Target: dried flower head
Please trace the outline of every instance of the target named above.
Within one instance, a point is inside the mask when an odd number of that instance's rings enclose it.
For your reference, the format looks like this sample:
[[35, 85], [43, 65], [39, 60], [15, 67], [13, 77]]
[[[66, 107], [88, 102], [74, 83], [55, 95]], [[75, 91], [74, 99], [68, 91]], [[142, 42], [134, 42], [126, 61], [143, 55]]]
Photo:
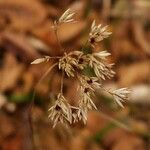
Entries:
[[97, 110], [97, 108], [94, 103], [91, 97], [91, 95], [95, 94], [94, 93], [91, 89], [87, 88], [81, 86], [80, 89], [80, 93], [81, 91], [80, 95], [81, 97], [79, 101], [79, 108], [77, 112], [76, 118], [74, 118], [75, 120], [75, 122], [80, 121], [82, 120], [85, 125], [87, 121], [87, 114], [89, 110]]
[[91, 97], [94, 93], [94, 92], [90, 90], [92, 89], [85, 88], [81, 86], [81, 98], [79, 102], [79, 106], [82, 107], [86, 107], [88, 111], [89, 110], [97, 109], [94, 103], [93, 102], [92, 98]]
[[58, 22], [60, 24], [64, 23], [73, 22], [74, 21], [73, 17], [75, 13], [73, 13], [70, 9], [70, 8], [66, 10], [59, 19]]
[[70, 122], [68, 123], [72, 123], [72, 114], [70, 105], [68, 103], [64, 97], [60, 92], [57, 97], [57, 100], [56, 100], [54, 105], [49, 109], [49, 117], [51, 120], [52, 122], [53, 120], [53, 127], [55, 127], [58, 122], [65, 123]]
[[93, 56], [94, 56], [102, 60], [106, 60], [108, 56], [112, 55], [108, 52], [106, 51], [100, 51], [102, 52], [94, 53], [93, 52]]
[[39, 58], [35, 60], [32, 62], [30, 63], [33, 64], [39, 64], [44, 62], [48, 62], [50, 60], [50, 56], [46, 56], [43, 58]]
[[99, 89], [101, 86], [100, 82], [99, 84], [99, 79], [96, 77], [90, 77], [83, 75], [79, 76], [78, 75], [78, 79], [80, 83], [80, 87], [81, 86], [85, 88], [87, 88], [93, 91], [96, 89]]
[[112, 33], [107, 30], [108, 26], [101, 27], [103, 26], [101, 24], [97, 25], [96, 26], [95, 20], [94, 20], [91, 26], [91, 30], [89, 34], [89, 41], [91, 44], [95, 44], [94, 43], [102, 41], [103, 39], [108, 37], [108, 36]]
[[75, 72], [74, 66], [77, 66], [78, 63], [76, 59], [72, 57], [72, 56], [65, 53], [63, 57], [60, 59], [59, 60], [59, 69], [63, 70], [67, 75], [67, 76], [72, 77], [74, 77], [74, 70]]
[[124, 101], [128, 100], [130, 92], [131, 92], [131, 90], [127, 88], [119, 88], [121, 89], [114, 90], [112, 93], [113, 96], [115, 100], [119, 106], [124, 107], [122, 103], [122, 102], [126, 102]]
[[87, 115], [88, 111], [87, 107], [80, 106], [78, 110], [77, 114], [76, 118], [77, 116], [76, 122], [80, 121], [84, 121], [83, 122], [85, 125], [87, 121]]
[[[82, 120], [84, 124], [86, 124], [88, 111], [97, 109], [93, 101], [93, 97], [95, 93], [95, 90], [104, 90], [113, 96], [115, 100], [119, 106], [123, 107], [122, 102], [128, 99], [128, 95], [131, 91], [127, 88], [122, 88], [114, 91], [106, 90], [102, 85], [102, 80], [113, 77], [115, 73], [112, 69], [113, 64], [109, 64], [107, 61], [107, 57], [110, 56], [110, 53], [106, 51], [102, 51], [95, 53], [86, 54], [80, 50], [76, 50], [68, 53], [64, 52], [62, 56], [58, 56], [54, 57], [47, 56], [35, 60], [30, 64], [37, 64], [45, 62], [49, 62], [51, 59], [55, 59], [57, 62], [50, 67], [46, 74], [50, 71], [56, 66], [61, 72], [62, 78], [61, 76], [60, 92], [57, 96], [57, 98], [53, 106], [49, 110], [49, 117], [53, 124], [53, 128], [59, 122], [66, 124], [70, 123], [71, 124], [78, 121]], [[67, 100], [64, 96], [63, 91], [63, 84], [64, 74], [77, 80], [79, 84], [78, 88], [78, 92], [80, 96], [77, 107], [70, 105]], [[103, 27], [100, 25], [96, 25], [94, 20], [91, 27], [91, 31], [89, 34], [89, 38], [87, 41], [88, 44], [92, 45], [92, 48], [94, 48], [93, 44], [102, 40], [110, 35], [112, 33], [107, 31], [107, 26]], [[58, 37], [58, 25], [60, 24], [74, 21], [73, 17], [74, 13], [73, 14], [69, 8], [63, 14], [59, 19], [59, 20], [54, 22], [54, 30], [61, 50], [63, 49]], [[89, 67], [93, 70], [93, 75], [87, 75], [83, 70]]]
[[91, 68], [93, 68], [94, 71], [96, 76], [101, 79], [105, 80], [106, 78], [106, 77], [110, 79], [111, 78], [113, 77], [115, 73], [112, 69], [113, 64], [107, 64], [103, 61], [101, 60], [107, 59], [105, 58], [111, 54], [109, 53], [108, 53], [104, 51], [105, 52], [101, 51], [103, 52], [90, 54], [85, 55], [81, 58], [85, 59], [83, 60], [86, 61]]

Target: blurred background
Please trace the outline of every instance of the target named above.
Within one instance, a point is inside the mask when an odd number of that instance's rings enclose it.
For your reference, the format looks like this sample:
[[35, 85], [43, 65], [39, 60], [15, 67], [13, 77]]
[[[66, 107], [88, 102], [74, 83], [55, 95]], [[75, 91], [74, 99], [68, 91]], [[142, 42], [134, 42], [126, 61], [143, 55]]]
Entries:
[[[150, 0], [0, 0], [0, 150], [30, 150], [34, 149], [39, 150], [150, 150], [150, 54]], [[48, 119], [48, 109], [50, 106], [53, 98], [59, 90], [60, 82], [60, 72], [57, 70], [52, 71], [39, 85], [35, 96], [35, 103], [30, 113], [31, 102], [35, 85], [51, 64], [29, 65], [33, 60], [44, 55], [56, 56], [59, 52], [59, 47], [56, 41], [56, 38], [52, 28], [53, 22], [56, 19], [69, 7], [78, 14], [74, 15], [78, 23], [62, 25], [59, 30], [59, 38], [64, 48], [68, 51], [79, 50], [85, 42], [88, 37], [91, 23], [95, 19], [97, 23], [108, 24], [110, 30], [113, 34], [96, 46], [95, 51], [108, 50], [112, 55], [109, 61], [115, 62], [114, 70], [116, 71], [116, 76], [112, 80], [108, 80], [103, 83], [105, 87], [109, 88], [128, 87], [132, 89], [131, 99], [125, 103], [125, 109], [120, 109], [111, 98], [100, 91], [97, 91], [94, 101], [99, 110], [89, 112], [86, 126], [81, 123], [75, 124], [67, 128], [61, 124], [57, 125], [55, 129], [52, 129], [52, 124]], [[64, 89], [65, 95], [71, 104], [76, 103], [76, 86], [77, 84], [75, 80], [64, 79]], [[90, 47], [84, 47], [84, 50], [90, 51]]]

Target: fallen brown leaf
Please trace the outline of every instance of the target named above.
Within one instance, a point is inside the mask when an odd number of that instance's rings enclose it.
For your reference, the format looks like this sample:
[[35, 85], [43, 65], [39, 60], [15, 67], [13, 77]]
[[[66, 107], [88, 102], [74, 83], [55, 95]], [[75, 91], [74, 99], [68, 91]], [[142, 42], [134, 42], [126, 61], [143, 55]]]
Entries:
[[148, 81], [146, 82], [150, 81], [150, 62], [148, 61], [143, 61], [145, 62], [140, 62], [132, 64], [128, 66], [120, 66], [118, 73], [117, 73], [119, 77], [119, 85], [124, 86], [130, 86], [134, 84], [140, 83], [146, 81], [144, 82]]
[[59, 31], [59, 38], [61, 42], [67, 42], [78, 36], [83, 30], [85, 28], [86, 24], [84, 21], [80, 21], [82, 22], [70, 23], [69, 23], [61, 25], [58, 31]]
[[138, 137], [132, 136], [133, 135], [128, 135], [126, 136], [121, 138], [117, 140], [113, 147], [112, 146], [112, 150], [145, 150], [144, 144], [143, 140]]
[[10, 90], [15, 87], [17, 82], [24, 70], [24, 66], [23, 64], [19, 64], [16, 60], [15, 56], [11, 53], [7, 53], [4, 60], [4, 64], [2, 70], [0, 72], [0, 91], [3, 92], [9, 90]]
[[3, 17], [9, 18], [9, 28], [15, 29], [21, 31], [28, 30], [38, 25], [45, 19], [46, 15], [46, 10], [39, 1], [35, 0], [20, 0], [22, 1], [14, 0], [1, 0], [0, 3], [0, 14], [3, 14]]
[[30, 62], [39, 57], [41, 56], [38, 53], [31, 45], [27, 40], [25, 36], [21, 34], [19, 34], [7, 32], [8, 33], [3, 33], [2, 37], [3, 43], [3, 47], [4, 47], [8, 50], [15, 53], [17, 57], [18, 56], [22, 58], [21, 59], [25, 61]]

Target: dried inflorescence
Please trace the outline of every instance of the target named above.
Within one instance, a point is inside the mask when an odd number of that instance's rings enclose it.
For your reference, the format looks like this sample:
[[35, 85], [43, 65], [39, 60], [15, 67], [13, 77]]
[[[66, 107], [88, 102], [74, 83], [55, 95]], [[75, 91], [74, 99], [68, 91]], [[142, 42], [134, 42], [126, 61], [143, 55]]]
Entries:
[[119, 105], [122, 107], [124, 107], [122, 103], [123, 102], [127, 100], [128, 100], [128, 94], [130, 94], [131, 90], [127, 88], [122, 88], [115, 90], [109, 93], [112, 94], [115, 100], [118, 104]]
[[70, 10], [70, 8], [66, 10], [59, 19], [58, 22], [59, 24], [64, 23], [73, 22], [74, 21], [73, 17], [75, 13]]
[[[106, 63], [107, 57], [111, 55], [109, 52], [105, 51], [98, 52], [96, 53], [86, 54], [81, 50], [77, 50], [79, 51], [74, 51], [67, 53], [64, 51], [63, 55], [54, 57], [46, 56], [43, 58], [39, 58], [33, 61], [31, 64], [37, 64], [45, 62], [49, 62], [52, 59], [56, 59], [57, 61], [51, 68], [49, 71], [54, 67], [57, 66], [62, 73], [60, 89], [60, 93], [58, 93], [57, 98], [54, 104], [49, 110], [49, 117], [52, 122], [53, 120], [53, 127], [55, 127], [58, 122], [65, 123], [65, 124], [77, 122], [81, 120], [86, 124], [88, 111], [91, 110], [97, 109], [92, 99], [95, 93], [95, 90], [104, 90], [110, 94], [111, 94], [119, 106], [123, 107], [122, 102], [128, 99], [128, 95], [131, 91], [127, 88], [123, 88], [115, 90], [106, 90], [102, 85], [101, 80], [109, 79], [113, 77], [115, 73], [112, 69], [113, 64]], [[63, 91], [63, 81], [64, 75], [69, 77], [74, 78], [78, 81], [79, 85], [77, 89], [80, 94], [80, 98], [78, 102], [78, 106], [76, 107], [70, 105], [64, 96]], [[93, 21], [89, 35], [89, 37], [86, 43], [90, 44], [94, 49], [95, 44], [106, 38], [112, 33], [107, 30], [108, 26], [103, 27], [100, 25], [96, 25], [95, 21]], [[57, 37], [58, 36], [57, 32], [58, 28], [61, 24], [70, 22], [74, 22], [73, 18], [74, 14], [69, 8], [59, 19], [54, 22], [54, 29]], [[92, 77], [84, 73], [84, 68], [90, 67], [93, 71]], [[61, 49], [62, 47], [58, 37], [57, 38]]]
[[108, 36], [112, 33], [107, 30], [108, 26], [101, 27], [103, 26], [101, 24], [97, 25], [96, 24], [95, 20], [94, 20], [91, 26], [91, 32], [89, 34], [89, 42], [93, 43], [94, 45], [94, 43], [102, 41], [103, 39], [108, 37]]
[[56, 127], [54, 126], [58, 123], [57, 122], [65, 123], [63, 122], [68, 123], [66, 122], [72, 123], [72, 113], [71, 108], [67, 101], [63, 95], [62, 93], [59, 93], [56, 100], [54, 104], [49, 110], [49, 117], [54, 123], [53, 127]]

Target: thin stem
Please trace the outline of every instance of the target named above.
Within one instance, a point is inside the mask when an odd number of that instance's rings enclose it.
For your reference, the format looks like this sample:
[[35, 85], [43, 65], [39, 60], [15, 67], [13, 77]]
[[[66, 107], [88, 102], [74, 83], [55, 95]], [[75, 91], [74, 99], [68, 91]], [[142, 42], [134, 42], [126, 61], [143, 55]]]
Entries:
[[113, 118], [102, 112], [100, 112], [101, 116], [106, 119], [113, 123], [117, 126], [127, 131], [132, 132], [132, 129], [130, 128], [125, 124]]
[[112, 96], [114, 96], [114, 95], [118, 97], [124, 101], [128, 100], [126, 99], [128, 98], [124, 98], [117, 94], [110, 91], [103, 87], [100, 89], [102, 89], [108, 93]]
[[59, 47], [60, 47], [61, 50], [62, 48], [58, 35], [58, 27], [56, 27], [54, 31], [55, 31], [55, 33]]
[[88, 41], [87, 39], [84, 45], [81, 50], [82, 52], [83, 50], [87, 45], [88, 43]]
[[52, 56], [54, 57], [49, 56], [50, 59], [60, 59], [62, 57], [58, 56]]
[[61, 84], [60, 92], [63, 93], [63, 88], [64, 76], [64, 71], [62, 71]]
[[35, 90], [37, 88], [42, 81], [49, 73], [54, 67], [58, 65], [58, 63], [56, 63], [52, 65], [44, 74], [40, 79], [36, 85]]
[[110, 90], [111, 89], [107, 89], [102, 86], [101, 89], [110, 94], [110, 95], [114, 95], [113, 94]]
[[28, 109], [27, 110], [28, 114], [28, 118], [30, 126], [30, 127], [32, 134], [32, 139], [33, 147], [35, 148], [34, 138], [33, 131], [33, 127], [32, 114], [32, 110], [34, 103], [34, 102], [36, 91], [37, 88], [42, 81], [48, 74], [58, 63], [56, 63], [52, 65], [44, 74], [38, 82], [34, 89], [33, 94], [33, 96], [30, 104], [29, 105]]
[[29, 107], [30, 114], [31, 112], [32, 107], [34, 104], [34, 102], [36, 91], [37, 88], [42, 81], [48, 74], [58, 63], [56, 63], [52, 65], [44, 74], [40, 79], [36, 85], [33, 92], [33, 96]]
[[58, 44], [61, 52], [63, 49], [59, 38], [58, 31], [58, 25], [56, 21], [54, 23], [54, 31], [57, 41]]

